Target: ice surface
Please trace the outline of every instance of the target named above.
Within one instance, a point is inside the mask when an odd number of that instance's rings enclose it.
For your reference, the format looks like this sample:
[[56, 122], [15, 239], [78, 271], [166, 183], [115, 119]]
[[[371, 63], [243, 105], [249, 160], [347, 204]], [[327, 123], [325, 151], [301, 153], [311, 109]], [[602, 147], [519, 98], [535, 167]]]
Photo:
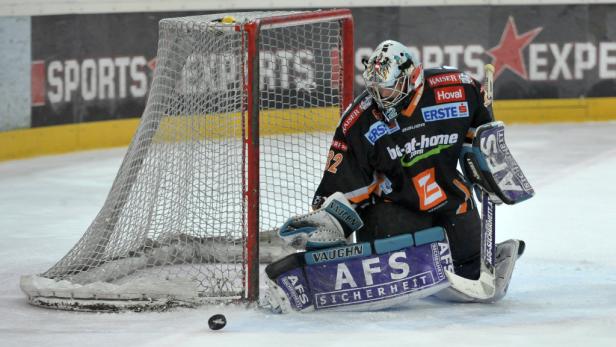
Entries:
[[[507, 144], [537, 192], [536, 197], [520, 205], [497, 208], [497, 241], [519, 237], [527, 242], [526, 253], [516, 266], [508, 296], [497, 305], [447, 304], [431, 300], [418, 301], [389, 311], [360, 313], [325, 313], [276, 315], [236, 306], [212, 306], [161, 313], [97, 314], [48, 310], [28, 305], [19, 288], [20, 275], [44, 272], [65, 254], [82, 235], [102, 205], [126, 149], [95, 151], [0, 163], [0, 323], [0, 346], [354, 346], [510, 346], [615, 346], [616, 342], [616, 209], [614, 201], [616, 194], [616, 122], [602, 123], [526, 126], [507, 127]], [[207, 320], [213, 313], [224, 313], [230, 322], [222, 331], [212, 332], [207, 327]]]

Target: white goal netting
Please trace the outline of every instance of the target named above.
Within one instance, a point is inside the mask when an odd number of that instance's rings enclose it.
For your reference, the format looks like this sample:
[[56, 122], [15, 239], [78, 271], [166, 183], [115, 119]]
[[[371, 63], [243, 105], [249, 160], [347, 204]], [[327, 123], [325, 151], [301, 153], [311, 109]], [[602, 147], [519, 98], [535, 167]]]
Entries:
[[[247, 193], [249, 189], [246, 171], [248, 167], [246, 139], [250, 115], [247, 111], [250, 55], [247, 50], [248, 38], [242, 24], [265, 18], [295, 14], [290, 12], [251, 12], [165, 19], [160, 22], [157, 64], [148, 101], [138, 128], [103, 207], [83, 236], [65, 257], [43, 274], [23, 277], [21, 285], [32, 304], [58, 308], [100, 310], [131, 307], [143, 303], [166, 306], [245, 298], [247, 277]], [[340, 20], [325, 20], [275, 25], [260, 30], [258, 37], [258, 82], [259, 128], [259, 229], [262, 235], [260, 256], [264, 261], [281, 255], [283, 251], [270, 232], [289, 216], [306, 212], [323, 170], [331, 136], [340, 115], [342, 30]]]

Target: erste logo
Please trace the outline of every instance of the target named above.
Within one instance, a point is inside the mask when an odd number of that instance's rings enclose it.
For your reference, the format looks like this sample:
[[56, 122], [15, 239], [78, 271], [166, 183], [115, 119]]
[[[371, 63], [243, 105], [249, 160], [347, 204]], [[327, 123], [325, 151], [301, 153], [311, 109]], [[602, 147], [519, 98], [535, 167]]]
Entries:
[[453, 102], [455, 103], [450, 103], [432, 106], [430, 107], [425, 107], [421, 109], [422, 114], [424, 121], [429, 122], [439, 121], [448, 119], [461, 118], [469, 117], [468, 104], [467, 102]]
[[391, 134], [401, 129], [400, 128], [399, 125], [395, 119], [388, 124], [382, 121], [377, 122], [373, 124], [365, 134], [366, 139], [373, 145], [374, 145], [376, 141], [386, 134]]

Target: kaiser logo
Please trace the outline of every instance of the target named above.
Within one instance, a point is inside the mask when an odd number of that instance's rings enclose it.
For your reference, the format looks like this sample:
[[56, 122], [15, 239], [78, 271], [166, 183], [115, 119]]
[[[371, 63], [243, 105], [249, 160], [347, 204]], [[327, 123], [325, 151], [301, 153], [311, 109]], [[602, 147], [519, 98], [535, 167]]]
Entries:
[[348, 135], [347, 134], [349, 130], [355, 123], [358, 120], [362, 113], [360, 107], [355, 107], [344, 119], [342, 123], [342, 131], [344, 135]]
[[438, 88], [434, 90], [435, 94], [435, 99], [437, 104], [452, 102], [457, 101], [464, 101], [466, 98], [464, 88], [465, 87], [459, 86], [450, 87]]
[[342, 126], [342, 131], [344, 135], [348, 135], [347, 134], [349, 130], [355, 123], [358, 120], [362, 113], [370, 107], [372, 103], [372, 99], [370, 96], [366, 96], [357, 106], [355, 106], [352, 110], [347, 116], [343, 117]]
[[444, 85], [459, 84], [461, 83], [460, 74], [461, 73], [447, 73], [449, 74], [444, 74], [430, 77], [428, 80], [429, 85], [434, 88], [435, 87]]
[[455, 72], [451, 73], [443, 74], [430, 77], [427, 80], [429, 85], [434, 88], [440, 86], [460, 84], [472, 84], [472, 78], [465, 73]]

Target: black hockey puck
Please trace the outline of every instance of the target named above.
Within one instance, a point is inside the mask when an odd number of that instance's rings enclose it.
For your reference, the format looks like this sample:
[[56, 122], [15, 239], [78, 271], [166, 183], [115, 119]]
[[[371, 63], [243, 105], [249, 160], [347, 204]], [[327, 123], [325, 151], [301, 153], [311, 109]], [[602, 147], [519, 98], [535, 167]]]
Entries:
[[216, 314], [212, 316], [211, 316], [208, 321], [209, 328], [213, 330], [219, 330], [225, 327], [227, 323], [226, 317], [222, 314]]

